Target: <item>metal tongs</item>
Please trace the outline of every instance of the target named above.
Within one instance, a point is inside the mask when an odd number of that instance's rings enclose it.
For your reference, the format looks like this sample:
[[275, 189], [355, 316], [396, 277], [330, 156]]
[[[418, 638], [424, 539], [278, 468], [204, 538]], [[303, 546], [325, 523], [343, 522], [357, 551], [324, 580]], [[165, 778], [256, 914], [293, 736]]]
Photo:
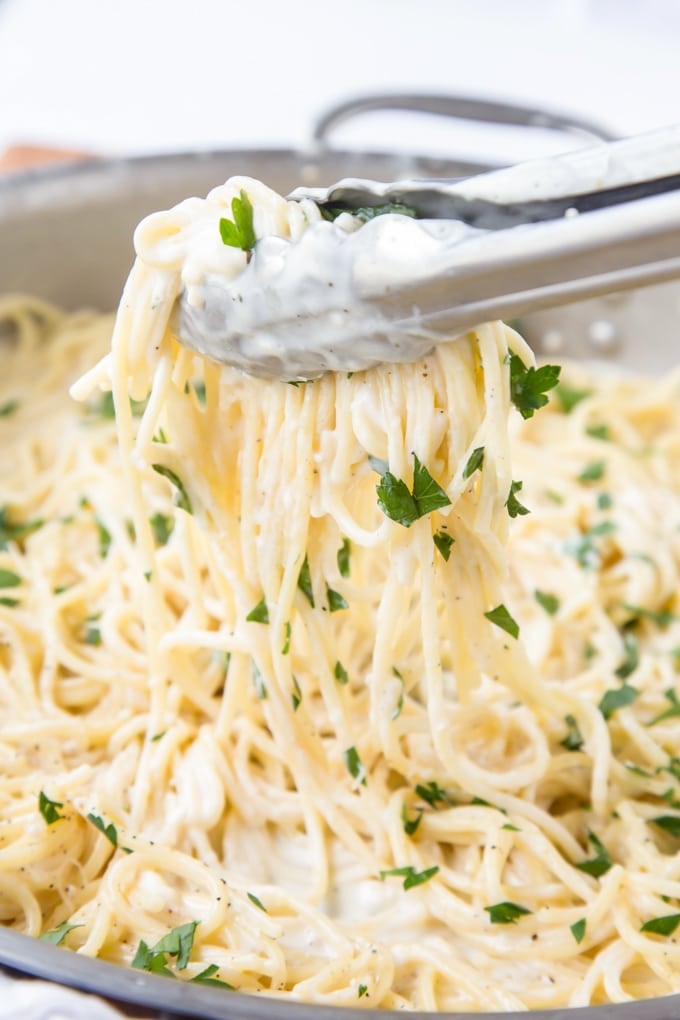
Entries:
[[[361, 295], [380, 318], [406, 336], [399, 360], [404, 360], [409, 331], [451, 337], [487, 320], [510, 318], [577, 300], [680, 277], [680, 125], [651, 133], [457, 180], [405, 181], [389, 184], [347, 179], [327, 189], [296, 189], [290, 199], [310, 198], [334, 215], [343, 210], [403, 206], [419, 219], [455, 221], [470, 228], [444, 249], [430, 269], [422, 266], [415, 280], [401, 279]], [[229, 307], [220, 308], [219, 290], [210, 296], [204, 313], [180, 300], [176, 327], [181, 341], [217, 360], [243, 366], [248, 338], [230, 325]], [[296, 329], [314, 328], [314, 315], [306, 306], [297, 311]], [[269, 365], [252, 367], [257, 374], [287, 375], [274, 357]], [[319, 374], [319, 360], [310, 356], [309, 375]], [[275, 335], [278, 323], [272, 320], [258, 325]], [[303, 350], [296, 374], [305, 376], [305, 354]], [[361, 335], [362, 323], [357, 321], [357, 340]]]

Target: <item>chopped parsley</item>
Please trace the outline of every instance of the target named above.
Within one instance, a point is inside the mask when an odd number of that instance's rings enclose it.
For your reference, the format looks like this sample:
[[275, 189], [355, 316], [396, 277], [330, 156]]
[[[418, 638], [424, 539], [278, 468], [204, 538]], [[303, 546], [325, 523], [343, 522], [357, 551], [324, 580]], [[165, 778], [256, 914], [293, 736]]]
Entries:
[[291, 635], [292, 629], [290, 621], [287, 621], [284, 625], [284, 642], [281, 651], [281, 655], [287, 655], [290, 650]]
[[485, 453], [485, 449], [483, 446], [475, 449], [468, 459], [463, 471], [463, 478], [467, 479], [478, 470], [482, 471]]
[[564, 413], [569, 413], [583, 400], [588, 398], [592, 394], [591, 390], [574, 388], [564, 383], [559, 383], [555, 390], [555, 395]]
[[402, 824], [405, 833], [410, 836], [414, 835], [418, 829], [424, 813], [424, 809], [417, 809], [416, 814], [414, 818], [409, 818], [406, 806], [403, 806], [401, 813]]
[[586, 434], [592, 438], [604, 441], [609, 441], [611, 437], [609, 427], [605, 424], [596, 424], [586, 428]]
[[148, 519], [157, 545], [162, 546], [166, 544], [169, 539], [174, 527], [174, 522], [172, 518], [165, 514], [157, 512]]
[[582, 918], [570, 926], [570, 930], [577, 944], [581, 944], [586, 932], [586, 918]]
[[358, 984], [357, 997], [361, 998], [367, 994], [368, 990], [368, 986], [365, 984]]
[[264, 596], [246, 616], [246, 621], [255, 622], [266, 624], [270, 623], [268, 608]]
[[309, 563], [307, 555], [305, 557], [298, 576], [297, 586], [307, 598], [311, 607], [314, 608], [315, 606]]
[[261, 672], [255, 661], [253, 659], [252, 666], [252, 676], [257, 698], [264, 701], [268, 696], [266, 686]]
[[519, 411], [523, 418], [527, 419], [532, 417], [536, 411], [548, 403], [548, 398], [545, 394], [552, 389], [557, 386], [561, 370], [560, 366], [548, 365], [537, 368], [531, 367], [527, 368], [519, 357], [512, 352], [509, 357], [510, 371], [510, 390], [512, 402]]
[[519, 634], [519, 626], [502, 602], [493, 609], [483, 615], [491, 622], [517, 640]]
[[439, 866], [434, 866], [419, 872], [412, 866], [404, 866], [391, 869], [383, 870], [379, 872], [380, 877], [383, 882], [386, 877], [394, 876], [403, 877], [403, 888], [407, 891], [412, 888], [423, 884], [427, 882], [439, 872]]
[[9, 510], [5, 505], [0, 508], [0, 550], [7, 549], [10, 542], [20, 542], [42, 526], [45, 522], [41, 519], [35, 519], [29, 522], [17, 523], [10, 523], [8, 518]]
[[174, 499], [175, 505], [188, 513], [193, 513], [191, 502], [184, 484], [177, 474], [169, 468], [161, 464], [152, 464], [153, 470], [170, 481], [175, 486], [176, 490]]
[[450, 805], [454, 803], [448, 792], [435, 781], [430, 781], [424, 784], [417, 784], [415, 787], [415, 793], [423, 800], [433, 808], [439, 803]]
[[235, 987], [229, 983], [213, 977], [219, 971], [219, 967], [215, 964], [210, 964], [199, 973], [190, 979], [190, 983], [195, 983], [224, 988], [234, 991]]
[[645, 607], [636, 606], [624, 603], [622, 607], [636, 617], [647, 619], [664, 629], [679, 618], [671, 610], [664, 609], [657, 611], [649, 609]]
[[631, 632], [625, 632], [622, 637], [624, 649], [624, 657], [618, 666], [615, 671], [615, 675], [623, 680], [630, 676], [637, 668], [639, 664], [639, 651], [637, 638]]
[[602, 521], [584, 532], [570, 538], [565, 543], [565, 551], [574, 557], [582, 568], [589, 570], [595, 570], [600, 566], [602, 558], [600, 549], [595, 540], [612, 534], [616, 529], [616, 525], [610, 521]]
[[15, 399], [11, 399], [0, 406], [0, 417], [8, 417], [12, 414], [17, 410], [19, 406], [19, 402]]
[[578, 751], [583, 747], [584, 741], [579, 728], [577, 721], [573, 715], [569, 714], [565, 716], [565, 722], [567, 725], [567, 735], [559, 744], [569, 751]]
[[598, 707], [605, 719], [609, 719], [618, 709], [631, 705], [637, 698], [639, 691], [634, 687], [625, 682], [621, 687], [607, 690], [599, 702]]
[[0, 588], [4, 589], [18, 587], [22, 582], [22, 578], [16, 572], [4, 568], [0, 568]]
[[350, 560], [351, 548], [349, 539], [343, 538], [342, 544], [337, 553], [337, 565], [341, 576], [345, 578], [349, 577], [350, 573]]
[[293, 692], [291, 696], [292, 703], [294, 711], [297, 711], [301, 703], [302, 699], [302, 692], [296, 677], [294, 675], [292, 679], [293, 685]]
[[109, 551], [112, 539], [111, 534], [99, 518], [95, 518], [95, 523], [97, 528], [99, 548], [99, 554], [102, 559], [106, 558]]
[[168, 967], [168, 956], [176, 958], [176, 966], [179, 971], [187, 967], [193, 944], [195, 932], [199, 922], [193, 921], [174, 928], [154, 945], [149, 947], [142, 939], [131, 965], [135, 969], [147, 970], [154, 973], [161, 973], [167, 976], [174, 976]]
[[656, 934], [664, 936], [671, 936], [680, 924], [680, 913], [661, 916], [651, 919], [643, 924], [640, 929], [641, 932], [646, 933]]
[[452, 545], [456, 542], [453, 537], [443, 530], [439, 530], [433, 534], [433, 542], [445, 561], [449, 561]]
[[40, 791], [38, 803], [40, 812], [45, 821], [48, 826], [54, 824], [65, 816], [58, 810], [63, 807], [63, 802], [54, 801], [47, 797], [43, 791]]
[[669, 707], [656, 716], [650, 721], [649, 725], [653, 725], [666, 719], [680, 716], [680, 702], [674, 690], [670, 688], [663, 693], [669, 703]]
[[231, 206], [233, 221], [221, 217], [219, 223], [220, 236], [225, 245], [241, 249], [247, 252], [251, 251], [255, 247], [256, 239], [253, 222], [253, 207], [245, 190], [241, 188], [240, 196], [232, 199]]
[[510, 901], [505, 901], [483, 908], [489, 915], [491, 923], [498, 924], [516, 924], [519, 917], [531, 914], [532, 911], [520, 905]]
[[45, 932], [39, 936], [39, 940], [55, 945], [60, 945], [71, 930], [84, 926], [81, 924], [71, 924], [67, 921], [63, 921], [54, 928]]
[[84, 636], [84, 644], [92, 646], [97, 646], [101, 645], [102, 641], [101, 631], [100, 631], [99, 627], [94, 625], [94, 621], [86, 621], [87, 623]]
[[355, 746], [351, 746], [343, 752], [343, 760], [345, 765], [351, 776], [361, 784], [366, 785], [366, 775], [365, 770]]
[[657, 826], [667, 833], [675, 838], [680, 838], [680, 816], [672, 815], [663, 815], [648, 820], [653, 824]]
[[550, 615], [555, 615], [558, 611], [560, 607], [560, 601], [558, 597], [552, 593], [540, 591], [537, 588], [534, 592], [534, 597], [537, 603]]
[[106, 824], [101, 817], [92, 813], [88, 813], [87, 818], [108, 840], [114, 848], [118, 848], [118, 836], [116, 828], [112, 823]]
[[334, 677], [340, 684], [344, 685], [348, 683], [349, 677], [347, 671], [339, 660], [335, 662], [334, 671]]
[[511, 518], [515, 518], [519, 515], [526, 515], [530, 513], [529, 509], [523, 505], [516, 496], [516, 493], [522, 490], [524, 482], [512, 480], [509, 494], [505, 505], [507, 509], [508, 513]]
[[247, 892], [248, 899], [258, 908], [262, 911], [266, 913], [267, 911], [261, 900], [253, 893]]
[[578, 475], [578, 480], [582, 482], [593, 482], [601, 480], [604, 476], [606, 468], [606, 461], [599, 460], [588, 463]]
[[595, 857], [574, 864], [577, 869], [596, 878], [600, 877], [606, 873], [612, 866], [613, 862], [607, 850], [594, 832], [589, 830], [588, 835], [588, 840], [595, 851]]
[[326, 590], [326, 594], [329, 612], [331, 613], [343, 610], [348, 608], [348, 603], [344, 597], [338, 592], [327, 586]]
[[403, 480], [396, 478], [388, 469], [383, 473], [380, 482], [376, 488], [378, 495], [378, 504], [388, 518], [409, 528], [416, 520], [451, 503], [450, 499], [444, 490], [432, 477], [427, 469], [414, 453], [413, 492], [409, 491], [407, 484]]

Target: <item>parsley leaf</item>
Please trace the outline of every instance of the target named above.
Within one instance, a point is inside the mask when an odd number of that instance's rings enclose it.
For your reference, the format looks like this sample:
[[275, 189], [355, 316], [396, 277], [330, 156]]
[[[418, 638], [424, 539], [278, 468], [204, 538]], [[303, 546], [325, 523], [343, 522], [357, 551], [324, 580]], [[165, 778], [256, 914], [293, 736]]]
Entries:
[[234, 986], [227, 982], [213, 977], [219, 970], [218, 964], [210, 964], [199, 973], [190, 979], [190, 983], [195, 983], [224, 988], [228, 990], [236, 990]]
[[554, 615], [558, 612], [560, 605], [560, 601], [558, 597], [551, 593], [539, 591], [538, 589], [534, 591], [534, 597], [537, 603], [550, 615]]
[[511, 518], [515, 518], [519, 515], [526, 515], [530, 513], [529, 509], [524, 506], [516, 497], [516, 493], [522, 490], [523, 486], [523, 481], [512, 481], [509, 494], [505, 505], [507, 509], [508, 513]]
[[110, 822], [107, 826], [101, 817], [92, 813], [88, 813], [87, 818], [109, 841], [116, 849], [118, 846], [118, 837], [116, 827]]
[[63, 921], [53, 929], [45, 932], [39, 936], [39, 940], [55, 945], [60, 945], [71, 930], [85, 926], [82, 924], [71, 924], [67, 921]]
[[245, 251], [252, 251], [256, 243], [256, 238], [253, 223], [253, 207], [245, 190], [241, 188], [240, 196], [232, 199], [231, 206], [233, 221], [221, 217], [219, 223], [220, 236], [225, 245], [241, 249]]
[[665, 719], [680, 716], [680, 702], [674, 690], [671, 688], [664, 692], [664, 695], [669, 702], [669, 707], [651, 720], [649, 725], [653, 725]]
[[200, 922], [192, 921], [176, 927], [158, 941], [154, 946], [150, 947], [143, 941], [140, 942], [136, 955], [132, 962], [132, 967], [136, 969], [142, 969], [164, 974], [168, 976], [174, 976], [167, 966], [167, 956], [176, 957], [176, 965], [178, 970], [182, 970], [187, 967], [194, 940], [195, 930]]
[[307, 598], [312, 608], [314, 608], [315, 604], [312, 586], [311, 575], [308, 558], [306, 555], [300, 570], [297, 583], [297, 587], [302, 591]]
[[413, 497], [416, 503], [419, 517], [451, 504], [451, 501], [445, 491], [432, 477], [427, 469], [414, 453], [414, 464]]
[[598, 707], [605, 719], [609, 719], [615, 711], [620, 708], [628, 706], [635, 701], [639, 693], [636, 688], [625, 683], [619, 688], [607, 690], [599, 702]]
[[337, 564], [341, 576], [345, 578], [349, 577], [350, 573], [350, 558], [351, 548], [349, 539], [343, 538], [342, 544], [337, 553]]
[[252, 662], [252, 677], [256, 693], [258, 699], [262, 700], [266, 700], [268, 696], [267, 689], [261, 672], [254, 659]]
[[22, 582], [22, 578], [13, 571], [4, 568], [0, 568], [0, 588], [3, 589], [11, 588], [19, 586]]
[[355, 746], [352, 746], [345, 750], [342, 755], [344, 763], [351, 776], [361, 784], [366, 785], [366, 775], [365, 770]]
[[153, 470], [170, 481], [175, 486], [176, 490], [174, 501], [176, 506], [182, 509], [188, 513], [193, 513], [191, 502], [184, 484], [177, 474], [169, 468], [161, 464], [151, 464]]
[[268, 609], [264, 596], [258, 603], [246, 616], [246, 621], [255, 622], [266, 624], [270, 623]]
[[600, 877], [608, 871], [612, 866], [613, 862], [607, 850], [596, 835], [596, 834], [589, 830], [588, 835], [588, 839], [595, 852], [595, 857], [575, 864], [576, 868], [596, 878]]
[[445, 561], [449, 560], [452, 546], [456, 540], [453, 537], [441, 529], [433, 534], [433, 542]]
[[592, 438], [604, 441], [609, 441], [610, 437], [610, 432], [609, 427], [605, 424], [599, 424], [597, 425], [593, 425], [586, 427], [586, 434]]
[[267, 911], [261, 900], [253, 893], [247, 891], [247, 896], [252, 903], [262, 911], [266, 913]]
[[644, 933], [651, 933], [665, 936], [669, 936], [673, 934], [680, 923], [680, 913], [665, 915], [654, 918], [646, 922], [641, 926], [640, 931]]
[[40, 791], [38, 804], [40, 812], [48, 826], [54, 824], [65, 816], [58, 810], [63, 807], [63, 802], [54, 801], [48, 798], [43, 791]]
[[663, 815], [648, 820], [675, 838], [680, 838], [680, 816], [670, 815]]
[[329, 612], [333, 613], [348, 608], [348, 603], [344, 597], [338, 592], [327, 586], [326, 590], [326, 594]]
[[448, 792], [444, 789], [435, 781], [430, 781], [425, 784], [417, 784], [415, 787], [415, 792], [418, 796], [432, 807], [436, 807], [437, 803], [442, 803], [450, 805], [454, 803]]
[[578, 480], [582, 482], [592, 482], [601, 480], [605, 474], [606, 466], [605, 461], [600, 460], [588, 463], [578, 475]]
[[638, 642], [634, 634], [626, 631], [623, 635], [624, 655], [623, 659], [615, 671], [615, 675], [623, 680], [630, 676], [637, 668], [639, 664], [639, 655]]
[[403, 888], [407, 891], [426, 882], [439, 872], [439, 866], [434, 866], [418, 873], [413, 866], [404, 866], [391, 869], [383, 870], [379, 872], [380, 877], [383, 882], [386, 877], [395, 876], [403, 877]]
[[292, 679], [293, 685], [293, 691], [291, 698], [294, 711], [297, 711], [302, 701], [302, 692], [296, 677], [294, 675]]
[[8, 417], [12, 414], [17, 410], [19, 406], [19, 402], [15, 399], [11, 399], [0, 406], [0, 417]]
[[578, 403], [592, 395], [592, 390], [585, 390], [572, 387], [564, 383], [559, 383], [555, 390], [555, 395], [563, 411], [567, 414], [571, 412]]
[[498, 627], [517, 639], [519, 635], [519, 626], [502, 602], [498, 606], [484, 614], [487, 619]]
[[567, 725], [568, 729], [566, 737], [560, 742], [560, 746], [564, 747], [567, 751], [576, 751], [580, 750], [584, 743], [578, 724], [574, 716], [570, 714], [565, 716], [565, 721]]
[[636, 606], [624, 603], [623, 608], [637, 617], [648, 619], [663, 629], [679, 618], [674, 613], [666, 609], [657, 611], [649, 609], [645, 607]]
[[347, 672], [339, 660], [335, 662], [334, 673], [334, 677], [339, 683], [343, 685], [348, 683], [349, 676]]
[[536, 411], [548, 403], [548, 398], [545, 394], [557, 385], [561, 370], [560, 366], [546, 365], [537, 369], [533, 367], [527, 368], [517, 355], [510, 353], [510, 389], [512, 402], [519, 411], [523, 418], [527, 419], [532, 417]]
[[463, 478], [467, 479], [478, 470], [482, 470], [484, 461], [485, 449], [484, 447], [477, 447], [472, 453], [468, 459], [463, 471]]
[[361, 998], [367, 994], [368, 990], [368, 986], [364, 984], [358, 984], [357, 997]]
[[424, 811], [423, 809], [417, 809], [415, 818], [411, 819], [409, 818], [407, 808], [403, 805], [401, 813], [402, 824], [405, 833], [410, 836], [415, 834], [421, 822]]
[[9, 511], [5, 505], [0, 508], [0, 550], [7, 549], [10, 542], [20, 542], [42, 526], [45, 522], [41, 519], [35, 519], [32, 521], [21, 523], [10, 523], [8, 516]]
[[437, 509], [450, 505], [450, 500], [443, 488], [434, 480], [427, 469], [414, 453], [413, 493], [408, 488], [404, 481], [397, 478], [387, 470], [382, 474], [381, 480], [376, 489], [378, 496], [378, 504], [388, 518], [408, 528], [418, 519]]
[[483, 908], [489, 914], [491, 923], [498, 924], [516, 924], [519, 917], [525, 915], [530, 915], [532, 911], [515, 903], [509, 901], [505, 901]]
[[570, 930], [577, 944], [580, 944], [585, 935], [586, 929], [586, 919], [582, 918], [570, 926]]
[[99, 545], [99, 554], [102, 559], [106, 558], [110, 548], [112, 538], [110, 533], [100, 519], [95, 518], [95, 523], [97, 528]]
[[150, 517], [149, 522], [151, 526], [156, 544], [160, 546], [165, 545], [169, 539], [174, 527], [174, 522], [172, 518], [162, 513], [158, 512]]

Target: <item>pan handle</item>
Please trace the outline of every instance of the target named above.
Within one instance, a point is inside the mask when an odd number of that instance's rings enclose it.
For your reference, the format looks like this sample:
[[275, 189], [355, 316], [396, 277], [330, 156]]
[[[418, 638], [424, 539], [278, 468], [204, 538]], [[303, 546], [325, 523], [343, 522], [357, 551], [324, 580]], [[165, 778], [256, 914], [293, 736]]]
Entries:
[[331, 149], [330, 136], [338, 126], [358, 116], [375, 111], [395, 110], [432, 114], [454, 119], [555, 131], [578, 136], [591, 141], [611, 141], [619, 137], [601, 125], [579, 117], [517, 104], [452, 95], [438, 94], [407, 94], [376, 94], [360, 96], [337, 104], [318, 118], [313, 131], [313, 141], [318, 150]]

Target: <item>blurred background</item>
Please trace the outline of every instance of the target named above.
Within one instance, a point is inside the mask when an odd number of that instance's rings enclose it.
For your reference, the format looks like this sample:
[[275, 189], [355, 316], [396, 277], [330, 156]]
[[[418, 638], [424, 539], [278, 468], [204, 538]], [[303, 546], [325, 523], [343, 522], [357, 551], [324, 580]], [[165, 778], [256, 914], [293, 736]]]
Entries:
[[[346, 0], [336, 3], [293, 0], [0, 0], [0, 150], [25, 143], [112, 154], [249, 146], [306, 146], [317, 116], [339, 101], [365, 93], [424, 92], [451, 93], [541, 106], [586, 117], [619, 134], [628, 134], [680, 120], [677, 106], [680, 93], [680, 3], [675, 0], [433, 0]], [[461, 156], [491, 162], [510, 161], [565, 147], [564, 139], [503, 130], [495, 134], [428, 117], [391, 113], [366, 115], [339, 129], [332, 139], [337, 146], [396, 149]]]

